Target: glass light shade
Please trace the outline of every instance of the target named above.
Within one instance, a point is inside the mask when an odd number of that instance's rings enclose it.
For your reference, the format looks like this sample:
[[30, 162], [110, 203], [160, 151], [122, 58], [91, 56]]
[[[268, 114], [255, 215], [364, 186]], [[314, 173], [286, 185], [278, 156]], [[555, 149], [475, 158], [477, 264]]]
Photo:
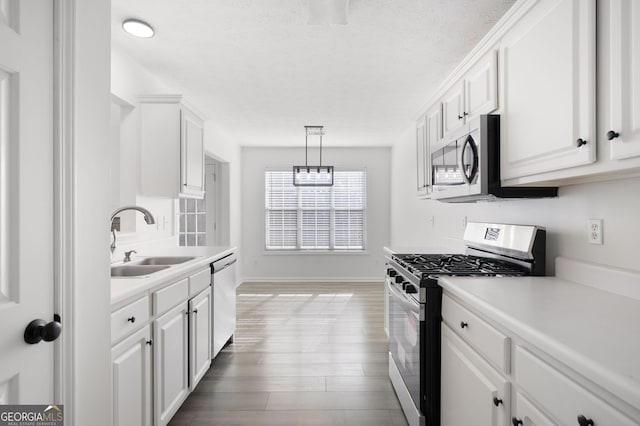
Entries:
[[134, 36], [144, 38], [150, 38], [154, 36], [154, 30], [150, 25], [143, 21], [135, 19], [128, 19], [123, 22], [122, 26], [124, 31]]
[[293, 186], [333, 186], [333, 176], [334, 178], [333, 166], [293, 166]]

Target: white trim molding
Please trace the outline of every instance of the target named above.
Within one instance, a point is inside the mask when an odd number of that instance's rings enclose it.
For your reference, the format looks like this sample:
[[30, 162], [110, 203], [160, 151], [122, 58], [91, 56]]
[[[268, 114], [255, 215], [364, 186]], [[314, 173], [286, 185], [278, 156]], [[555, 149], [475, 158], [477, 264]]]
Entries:
[[63, 328], [63, 332], [55, 347], [54, 374], [54, 402], [65, 405], [65, 425], [73, 426], [76, 418], [75, 389], [75, 349], [76, 345], [74, 317], [75, 293], [75, 235], [74, 231], [75, 217], [75, 120], [74, 85], [76, 0], [54, 0], [54, 124], [55, 128], [54, 159], [54, 284], [55, 303], [54, 311], [60, 315]]

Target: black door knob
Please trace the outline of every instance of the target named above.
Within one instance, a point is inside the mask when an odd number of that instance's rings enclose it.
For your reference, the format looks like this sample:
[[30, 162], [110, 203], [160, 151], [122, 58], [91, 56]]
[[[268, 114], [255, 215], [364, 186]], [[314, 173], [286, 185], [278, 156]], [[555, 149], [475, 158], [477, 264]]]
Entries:
[[579, 425], [582, 426], [593, 426], [594, 424], [593, 420], [592, 419], [588, 419], [583, 415], [578, 415], [577, 420]]
[[618, 137], [619, 137], [619, 133], [612, 130], [611, 130], [606, 133], [608, 141], [609, 140], [612, 140]]
[[36, 344], [43, 340], [48, 342], [56, 340], [60, 335], [62, 330], [61, 323], [55, 320], [48, 323], [45, 320], [37, 319], [30, 322], [27, 326], [24, 333], [24, 339], [27, 344]]
[[578, 147], [580, 147], [587, 144], [587, 141], [581, 138], [580, 138], [576, 140], [575, 145]]
[[515, 426], [522, 425], [523, 423], [523, 421], [515, 417], [513, 417], [512, 420], [512, 425]]
[[496, 397], [494, 397], [493, 400], [493, 402], [496, 407], [503, 403], [503, 400]]

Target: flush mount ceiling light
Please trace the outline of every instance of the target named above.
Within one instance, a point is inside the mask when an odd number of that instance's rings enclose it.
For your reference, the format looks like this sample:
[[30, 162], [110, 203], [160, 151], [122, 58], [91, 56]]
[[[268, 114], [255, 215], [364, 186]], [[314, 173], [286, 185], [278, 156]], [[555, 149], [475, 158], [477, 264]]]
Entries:
[[[293, 186], [300, 186], [311, 187], [320, 186], [333, 186], [333, 166], [322, 166], [322, 138], [325, 133], [323, 126], [305, 126], [305, 166], [293, 166]], [[309, 136], [319, 136], [320, 143], [319, 162], [319, 166], [308, 166], [308, 140]]]
[[308, 25], [347, 25], [347, 15], [349, 3], [349, 0], [308, 0], [309, 12]]
[[147, 23], [143, 21], [136, 19], [128, 19], [122, 22], [122, 27], [125, 32], [134, 36], [144, 38], [150, 38], [154, 36], [154, 31], [152, 27]]

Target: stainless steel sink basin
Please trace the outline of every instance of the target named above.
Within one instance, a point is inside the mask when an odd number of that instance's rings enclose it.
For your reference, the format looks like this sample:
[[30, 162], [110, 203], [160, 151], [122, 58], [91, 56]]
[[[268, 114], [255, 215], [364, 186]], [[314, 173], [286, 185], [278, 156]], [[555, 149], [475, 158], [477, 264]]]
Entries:
[[195, 257], [183, 256], [157, 256], [155, 257], [149, 257], [139, 260], [134, 260], [135, 265], [175, 265], [184, 263], [191, 260], [195, 259]]
[[139, 264], [135, 265], [127, 265], [111, 266], [111, 277], [139, 277], [146, 276], [159, 271], [169, 268], [169, 266], [155, 265], [144, 265]]

